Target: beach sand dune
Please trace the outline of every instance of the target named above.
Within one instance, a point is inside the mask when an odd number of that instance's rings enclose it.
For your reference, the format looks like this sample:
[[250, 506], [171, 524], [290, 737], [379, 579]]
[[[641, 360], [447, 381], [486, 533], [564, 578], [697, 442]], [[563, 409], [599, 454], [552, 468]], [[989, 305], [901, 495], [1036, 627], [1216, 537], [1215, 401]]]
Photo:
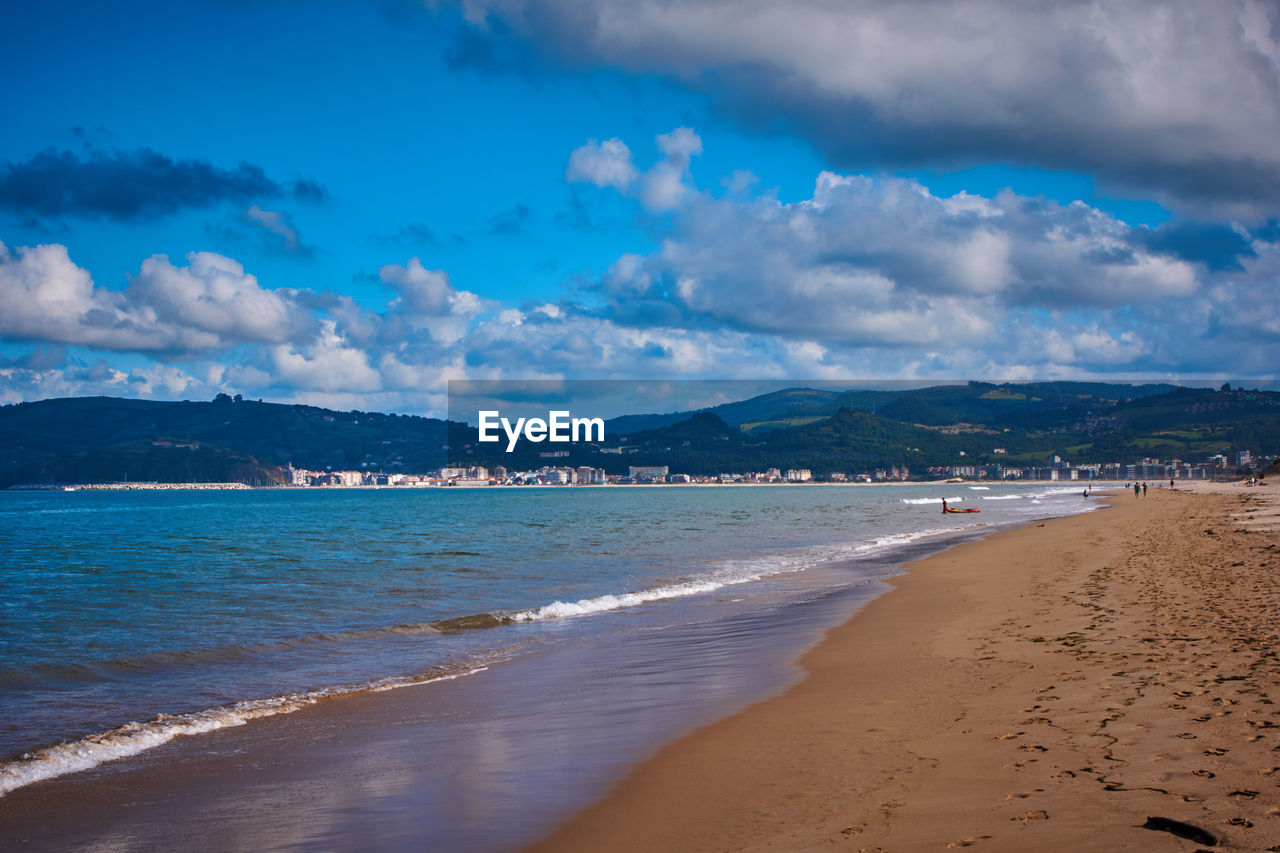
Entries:
[[1152, 489], [1144, 499], [1117, 493], [1109, 510], [1012, 530], [927, 558], [801, 660], [809, 675], [799, 686], [667, 746], [596, 805], [577, 815], [536, 850], [942, 850], [1197, 850], [1216, 844], [1235, 849], [1280, 850], [1280, 581], [1280, 545], [1270, 487], [1247, 490]]

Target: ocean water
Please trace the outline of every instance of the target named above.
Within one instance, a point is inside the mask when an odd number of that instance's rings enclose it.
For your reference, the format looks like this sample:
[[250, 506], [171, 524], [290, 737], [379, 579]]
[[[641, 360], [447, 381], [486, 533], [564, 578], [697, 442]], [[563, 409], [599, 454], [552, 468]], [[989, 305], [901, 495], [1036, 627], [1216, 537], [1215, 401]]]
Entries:
[[[0, 794], [45, 779], [117, 763], [173, 740], [298, 710], [330, 696], [414, 686], [423, 691], [534, 655], [553, 666], [588, 669], [595, 649], [646, 647], [662, 683], [679, 693], [685, 683], [747, 683], [742, 653], [770, 625], [803, 624], [805, 609], [839, 591], [867, 587], [896, 572], [896, 558], [911, 544], [938, 547], [960, 535], [1093, 508], [1074, 485], [887, 485], [881, 486], [699, 487], [611, 487], [523, 489], [0, 492]], [[731, 625], [717, 632], [695, 662], [691, 650], [708, 625]], [[584, 711], [576, 723], [583, 743], [591, 743], [592, 716]], [[982, 513], [943, 516], [941, 499]], [[727, 688], [728, 701], [746, 695]]]

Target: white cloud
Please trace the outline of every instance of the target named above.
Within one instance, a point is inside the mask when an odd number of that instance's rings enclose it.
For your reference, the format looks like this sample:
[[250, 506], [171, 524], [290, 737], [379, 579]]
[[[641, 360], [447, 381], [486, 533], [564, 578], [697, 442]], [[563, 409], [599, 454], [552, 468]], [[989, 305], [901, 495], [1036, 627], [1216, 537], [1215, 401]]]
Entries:
[[611, 186], [623, 192], [632, 191], [638, 181], [638, 198], [649, 211], [660, 213], [676, 208], [683, 203], [692, 190], [687, 182], [691, 157], [702, 152], [701, 138], [690, 128], [680, 127], [668, 133], [659, 135], [654, 139], [664, 157], [641, 175], [632, 164], [630, 149], [620, 139], [611, 139], [599, 145], [594, 139], [571, 153], [566, 179], [571, 182], [590, 182], [601, 187]]
[[176, 267], [162, 254], [146, 259], [126, 290], [116, 292], [96, 286], [87, 271], [72, 263], [65, 247], [57, 244], [18, 249], [15, 255], [0, 243], [0, 336], [19, 339], [54, 341], [103, 349], [179, 354], [220, 350], [248, 341], [283, 341], [295, 336], [307, 325], [305, 313], [299, 311], [290, 291], [265, 291], [236, 261], [210, 253], [189, 253], [189, 267]]
[[324, 392], [371, 392], [381, 389], [381, 377], [370, 365], [367, 352], [350, 346], [337, 332], [334, 321], [323, 321], [320, 335], [315, 340], [304, 346], [281, 344], [270, 349], [269, 360], [273, 380], [291, 387]]
[[[938, 198], [913, 181], [821, 173], [811, 199], [786, 205], [770, 198], [716, 200], [703, 196], [678, 212], [660, 251], [642, 260], [624, 255], [601, 282], [619, 320], [632, 322], [635, 295], [661, 299], [689, 322], [806, 338], [814, 336], [846, 345], [877, 346], [925, 345], [930, 343], [977, 344], [998, 330], [1001, 316], [1016, 307], [1048, 309], [1131, 306], [1194, 295], [1202, 286], [1192, 263], [1143, 249], [1126, 225], [1083, 205], [1060, 206], [1007, 193], [993, 199]], [[648, 281], [674, 280], [671, 292], [655, 294]], [[628, 293], [619, 282], [638, 282]]]
[[669, 133], [658, 135], [655, 140], [663, 154], [672, 165], [681, 170], [688, 168], [692, 156], [702, 153], [702, 139], [689, 127], [679, 127]]
[[631, 151], [620, 139], [614, 138], [600, 143], [593, 139], [571, 153], [566, 175], [567, 180], [593, 183], [600, 187], [611, 186], [626, 190], [637, 177], [637, 172], [631, 161]]
[[124, 295], [127, 302], [154, 313], [156, 321], [166, 327], [214, 333], [217, 346], [242, 342], [281, 342], [293, 339], [309, 326], [292, 290], [263, 290], [255, 276], [247, 274], [239, 262], [211, 252], [193, 252], [186, 255], [187, 267], [177, 267], [165, 255], [157, 255], [145, 260]]
[[446, 273], [439, 270], [427, 270], [415, 256], [405, 265], [385, 265], [379, 271], [380, 279], [400, 294], [388, 307], [388, 314], [402, 316], [412, 328], [426, 330], [436, 342], [446, 345], [454, 343], [462, 338], [468, 325], [479, 315], [495, 305], [471, 292], [458, 290], [452, 286]]

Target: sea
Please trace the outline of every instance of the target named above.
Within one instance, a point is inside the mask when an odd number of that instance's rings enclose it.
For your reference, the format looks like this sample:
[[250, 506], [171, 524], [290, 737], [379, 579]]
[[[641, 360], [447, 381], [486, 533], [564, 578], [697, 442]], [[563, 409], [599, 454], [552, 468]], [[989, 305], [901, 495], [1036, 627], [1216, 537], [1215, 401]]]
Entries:
[[[162, 763], [176, 741], [195, 742], [227, 728], [265, 726], [323, 703], [339, 715], [345, 701], [378, 692], [414, 691], [414, 743], [430, 744], [430, 763], [399, 757], [419, 794], [388, 849], [512, 849], [588, 802], [655, 748], [700, 725], [784, 689], [801, 677], [795, 658], [872, 597], [911, 559], [1005, 527], [1095, 509], [1082, 483], [441, 488], [0, 492], [0, 795], [47, 780], [88, 772], [107, 779], [142, 760]], [[454, 773], [474, 764], [499, 729], [504, 750], [489, 783], [469, 783], [461, 806]], [[312, 814], [305, 837], [278, 846], [342, 846], [339, 828], [327, 837]], [[943, 515], [941, 501], [981, 512]]]

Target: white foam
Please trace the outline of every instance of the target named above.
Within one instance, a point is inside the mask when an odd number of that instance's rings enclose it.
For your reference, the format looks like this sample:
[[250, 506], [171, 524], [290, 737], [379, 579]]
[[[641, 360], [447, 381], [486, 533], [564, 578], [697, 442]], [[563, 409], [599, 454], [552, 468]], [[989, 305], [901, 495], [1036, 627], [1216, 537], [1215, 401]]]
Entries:
[[913, 505], [917, 505], [940, 504], [944, 500], [950, 503], [954, 503], [963, 502], [964, 498], [959, 496], [954, 497], [918, 498], [905, 498], [901, 499], [902, 503]]
[[861, 556], [876, 551], [909, 544], [918, 540], [938, 535], [955, 533], [956, 528], [952, 527], [928, 529], [906, 533], [891, 534], [879, 537], [871, 541], [854, 547], [850, 552], [853, 555]]
[[1027, 498], [1027, 495], [1010, 494], [1008, 495], [982, 496], [982, 500], [993, 501], [1022, 500]]
[[[902, 533], [887, 534], [873, 539], [833, 549], [829, 547], [792, 558], [772, 557], [766, 560], [728, 566], [706, 578], [657, 587], [636, 592], [603, 595], [574, 602], [556, 601], [541, 607], [497, 615], [521, 622], [571, 618], [602, 613], [653, 602], [712, 592], [727, 586], [751, 582], [775, 575], [803, 570], [809, 566], [833, 559], [845, 559], [911, 543], [923, 538], [955, 532], [955, 526]], [[940, 499], [928, 499], [928, 503], [941, 503]], [[947, 498], [952, 502], [960, 499]]]
[[256, 719], [294, 712], [328, 698], [346, 693], [377, 692], [456, 678], [482, 671], [486, 667], [478, 667], [467, 671], [438, 676], [389, 678], [358, 686], [338, 687], [244, 702], [176, 716], [162, 714], [146, 722], [132, 722], [110, 730], [28, 753], [18, 759], [0, 765], [0, 796], [32, 783], [93, 768], [104, 763], [136, 755], [169, 742], [179, 736], [201, 734], [225, 728], [240, 726]]
[[985, 491], [990, 489], [990, 487], [984, 486], [970, 486], [969, 489], [974, 490], [983, 490]]
[[[661, 600], [681, 597], [714, 591], [729, 584], [725, 582], [703, 581], [664, 586], [642, 591], [619, 594], [608, 594], [593, 598], [569, 602], [559, 601], [534, 609], [509, 614], [514, 621], [531, 621], [569, 618], [604, 612]], [[745, 582], [756, 578], [745, 577], [728, 583]]]

